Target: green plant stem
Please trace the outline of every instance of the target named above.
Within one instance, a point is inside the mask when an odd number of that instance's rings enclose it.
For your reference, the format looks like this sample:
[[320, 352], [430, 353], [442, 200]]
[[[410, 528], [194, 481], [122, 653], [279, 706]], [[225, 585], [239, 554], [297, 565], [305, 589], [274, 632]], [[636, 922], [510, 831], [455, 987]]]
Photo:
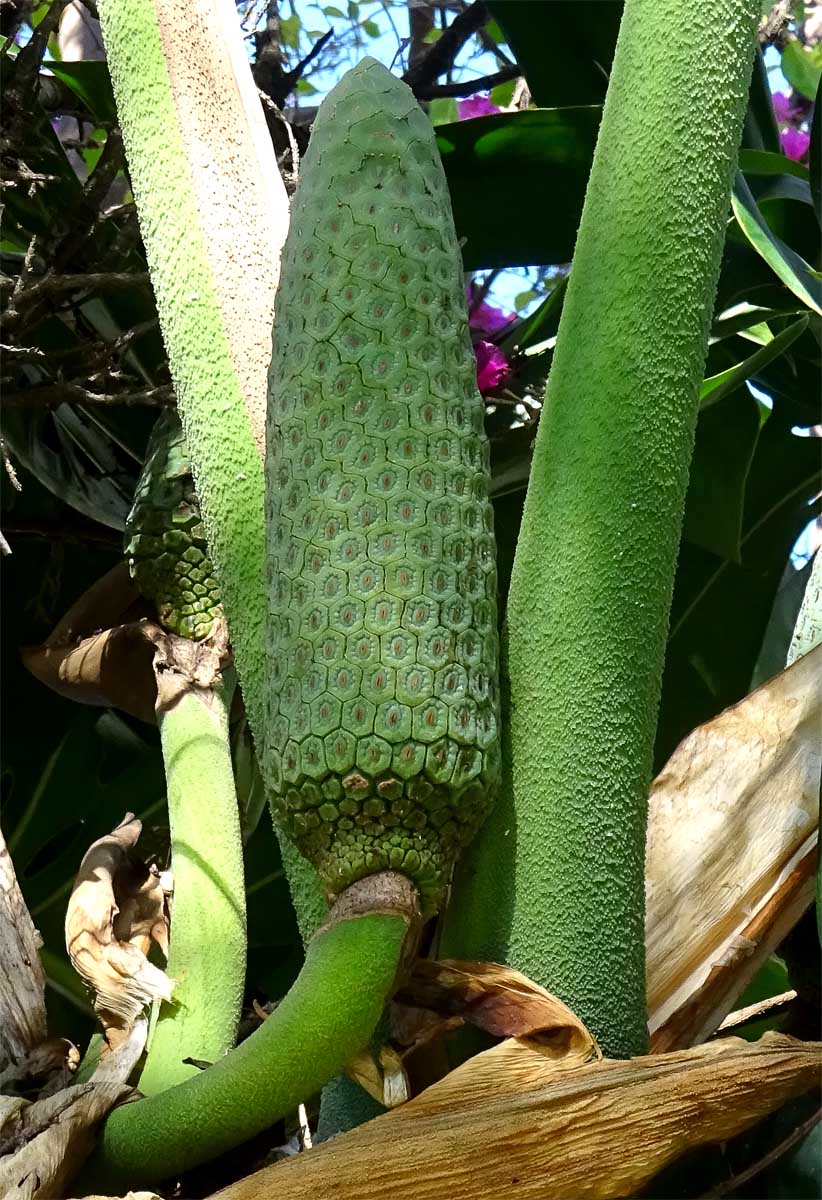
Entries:
[[261, 1027], [231, 1053], [192, 1079], [150, 1098], [117, 1109], [107, 1118], [98, 1146], [75, 1188], [113, 1194], [151, 1184], [185, 1171], [232, 1148], [265, 1129], [313, 1094], [366, 1044], [392, 991], [407, 928], [404, 918], [382, 912], [342, 919], [320, 930], [310, 944], [303, 970], [285, 999]]
[[210, 690], [188, 690], [158, 714], [167, 785], [172, 851], [171, 861], [174, 884], [168, 973], [176, 982], [173, 1001], [162, 1005], [138, 1087], [147, 1097], [198, 1075], [199, 1069], [185, 1059], [215, 1062], [235, 1045], [245, 980], [246, 940], [244, 875], [240, 825], [229, 744], [228, 711], [234, 689], [233, 670]]
[[623, 1057], [642, 1052], [647, 1041], [644, 969], [644, 852], [648, 790], [669, 611], [703, 368], [760, 7], [754, 0], [626, 0], [624, 12], [538, 435], [507, 609], [507, 764], [501, 801], [463, 864], [446, 936], [447, 953], [507, 961], [562, 997], [587, 1022], [608, 1055]]
[[[163, 335], [212, 558], [219, 583], [249, 722], [262, 763], [267, 714], [263, 631], [267, 606], [264, 575], [264, 477], [246, 406], [234, 369], [213, 284], [166, 66], [153, 0], [101, 0], [98, 8], [126, 154]], [[283, 859], [303, 932], [312, 930], [326, 908], [316, 871], [282, 837]], [[186, 21], [183, 8], [174, 19]]]

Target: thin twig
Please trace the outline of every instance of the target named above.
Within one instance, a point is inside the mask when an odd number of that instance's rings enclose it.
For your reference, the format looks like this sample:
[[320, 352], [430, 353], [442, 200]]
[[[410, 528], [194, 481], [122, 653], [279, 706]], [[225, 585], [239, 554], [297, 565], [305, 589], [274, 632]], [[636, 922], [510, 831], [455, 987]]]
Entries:
[[95, 392], [76, 383], [56, 382], [4, 394], [4, 403], [11, 407], [38, 406], [53, 407], [65, 402], [91, 404], [135, 406], [168, 406], [174, 403], [174, 391], [170, 384], [142, 390], [107, 393]]
[[[97, 272], [77, 274], [54, 274], [50, 272], [15, 294], [15, 308], [19, 308], [21, 303], [31, 303], [45, 294], [52, 294], [100, 288], [126, 288], [148, 283], [149, 275], [145, 272]], [[9, 278], [0, 278], [0, 290], [14, 290], [15, 281]]]
[[768, 998], [731, 1013], [722, 1021], [714, 1036], [725, 1034], [729, 1031], [764, 1017], [777, 1015], [783, 1008], [787, 1008], [797, 997], [796, 991], [790, 990], [777, 996]]
[[295, 180], [298, 179], [300, 159], [299, 151], [294, 133], [291, 124], [281, 109], [267, 93], [258, 87], [258, 94], [265, 107], [272, 111], [285, 127], [292, 159], [292, 174]]
[[504, 83], [521, 78], [521, 71], [519, 67], [514, 66], [503, 69], [496, 73], [475, 79], [440, 85], [435, 84], [421, 85], [415, 88], [415, 94], [419, 100], [428, 100], [437, 98], [460, 97], [470, 96], [477, 92], [485, 91]]

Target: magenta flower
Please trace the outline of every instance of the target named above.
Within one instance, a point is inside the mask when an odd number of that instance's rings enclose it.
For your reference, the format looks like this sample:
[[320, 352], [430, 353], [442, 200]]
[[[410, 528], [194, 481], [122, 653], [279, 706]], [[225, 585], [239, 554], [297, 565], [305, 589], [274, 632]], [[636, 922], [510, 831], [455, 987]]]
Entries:
[[501, 309], [482, 301], [477, 307], [470, 311], [469, 323], [470, 327], [489, 333], [494, 333], [503, 329], [509, 324], [516, 319], [515, 314], [508, 313]]
[[793, 116], [793, 108], [791, 100], [788, 96], [781, 92], [775, 92], [772, 97], [775, 116], [778, 123], [785, 123], [790, 121]]
[[811, 136], [806, 132], [792, 128], [783, 129], [780, 135], [782, 148], [788, 158], [795, 161], [803, 160], [808, 151]]
[[465, 120], [495, 114], [500, 111], [499, 107], [491, 102], [490, 95], [479, 94], [463, 100], [458, 100], [457, 105], [459, 120]]
[[485, 341], [479, 341], [474, 345], [474, 349], [477, 363], [477, 383], [480, 393], [484, 396], [495, 393], [507, 378], [510, 372], [509, 363], [501, 349], [492, 343]]

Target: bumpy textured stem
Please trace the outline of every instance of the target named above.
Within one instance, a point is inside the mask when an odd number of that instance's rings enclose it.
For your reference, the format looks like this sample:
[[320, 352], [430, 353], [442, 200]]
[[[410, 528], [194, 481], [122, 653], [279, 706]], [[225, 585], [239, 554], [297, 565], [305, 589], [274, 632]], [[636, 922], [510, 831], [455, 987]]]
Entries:
[[228, 733], [228, 708], [234, 688], [233, 671], [228, 680], [207, 691], [187, 691], [158, 717], [166, 774], [171, 835], [174, 888], [168, 973], [176, 982], [173, 1002], [162, 1006], [138, 1087], [149, 1096], [199, 1074], [201, 1068], [184, 1062], [187, 1058], [214, 1063], [234, 1046], [243, 996], [246, 954], [245, 898], [241, 836]]
[[395, 972], [407, 930], [406, 920], [394, 914], [374, 913], [342, 920], [319, 931], [310, 945], [303, 971], [283, 1002], [256, 1032], [226, 1057], [188, 1081], [151, 1098], [116, 1109], [107, 1120], [97, 1149], [74, 1189], [114, 1193], [154, 1183], [204, 1162], [261, 1132], [318, 1089], [366, 1043], [393, 988]]
[[667, 5], [627, 0], [624, 13], [535, 452], [507, 611], [507, 656], [510, 687], [507, 791], [466, 862], [452, 908], [449, 952], [510, 962], [564, 998], [596, 1034], [607, 1054], [621, 1057], [641, 1052], [646, 1042], [643, 935], [646, 805], [668, 617], [702, 372], [760, 6], [752, 0], [673, 0]]
[[[243, 395], [233, 365], [204, 247], [202, 230], [165, 63], [154, 0], [102, 0], [98, 7], [107, 55], [156, 302], [206, 530], [231, 635], [234, 656], [256, 747], [264, 746], [266, 704], [263, 632], [266, 603], [264, 582], [263, 473]], [[306, 903], [300, 926], [311, 929], [322, 904], [320, 886], [309, 864], [287, 850], [284, 854], [296, 907]]]

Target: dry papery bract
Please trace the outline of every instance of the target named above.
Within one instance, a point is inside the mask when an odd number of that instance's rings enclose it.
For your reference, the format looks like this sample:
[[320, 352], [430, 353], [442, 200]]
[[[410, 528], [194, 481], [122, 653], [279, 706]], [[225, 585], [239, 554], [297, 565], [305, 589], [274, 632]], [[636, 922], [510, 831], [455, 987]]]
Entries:
[[596, 1061], [570, 1070], [533, 1043], [510, 1039], [475, 1057], [405, 1105], [311, 1151], [261, 1171], [222, 1190], [213, 1200], [305, 1200], [332, 1195], [336, 1200], [376, 1200], [387, 1195], [398, 1200], [507, 1200], [511, 1196], [546, 1200], [612, 1200], [632, 1194], [684, 1151], [733, 1137], [794, 1097], [817, 1086], [822, 1068], [822, 1046], [769, 1033], [756, 1045], [734, 1038], [718, 1040], [694, 1049], [624, 1061]]
[[408, 1100], [412, 1092], [405, 1066], [410, 1062], [413, 1074], [414, 1055], [428, 1051], [434, 1038], [467, 1023], [493, 1036], [527, 1038], [540, 1046], [542, 1052], [570, 1070], [600, 1054], [594, 1039], [576, 1015], [556, 997], [510, 967], [489, 963], [418, 959], [407, 982], [400, 988], [390, 1009], [392, 1044], [382, 1047], [376, 1055], [365, 1050], [347, 1065], [347, 1073], [388, 1109]]
[[748, 982], [813, 900], [822, 764], [822, 645], [714, 719], [693, 731], [680, 745], [651, 787], [646, 865], [646, 968], [652, 1045], [659, 1050], [694, 1045], [716, 1030]]
[[134, 852], [142, 823], [129, 813], [115, 830], [94, 842], [82, 860], [68, 906], [65, 925], [66, 945], [72, 965], [94, 994], [94, 1005], [110, 1048], [115, 1050], [125, 1039], [146, 1007], [156, 999], [170, 1000], [174, 984], [164, 972], [149, 962], [146, 956], [152, 942], [156, 942], [165, 956], [168, 950], [166, 897], [160, 873], [144, 864]]

